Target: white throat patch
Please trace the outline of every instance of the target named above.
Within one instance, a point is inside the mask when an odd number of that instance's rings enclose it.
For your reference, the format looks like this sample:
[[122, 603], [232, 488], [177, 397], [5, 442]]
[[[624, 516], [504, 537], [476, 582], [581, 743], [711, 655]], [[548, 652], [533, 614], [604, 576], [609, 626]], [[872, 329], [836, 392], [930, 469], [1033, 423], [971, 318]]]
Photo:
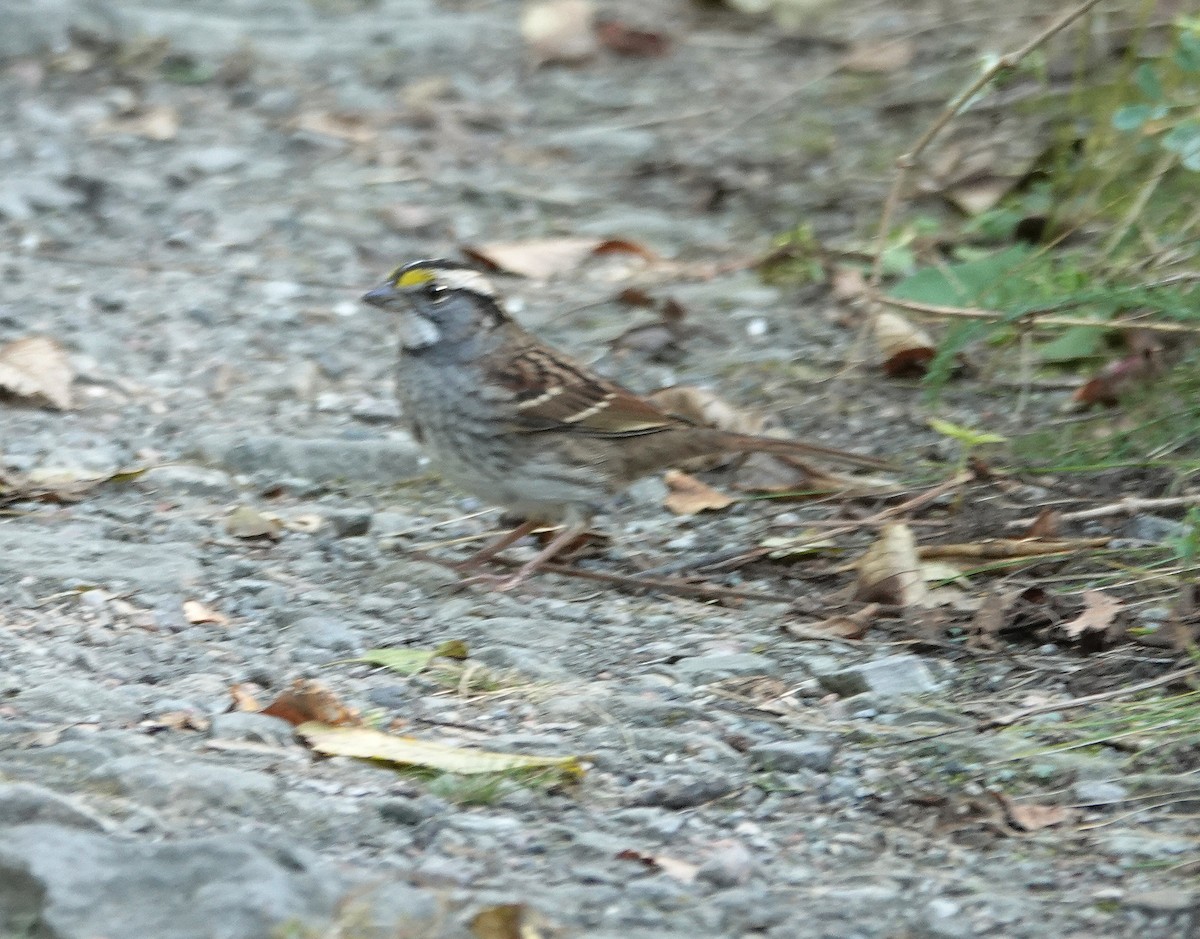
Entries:
[[401, 343], [404, 349], [415, 350], [423, 349], [438, 343], [441, 338], [441, 332], [435, 324], [425, 317], [414, 313], [409, 313], [401, 316], [400, 331]]

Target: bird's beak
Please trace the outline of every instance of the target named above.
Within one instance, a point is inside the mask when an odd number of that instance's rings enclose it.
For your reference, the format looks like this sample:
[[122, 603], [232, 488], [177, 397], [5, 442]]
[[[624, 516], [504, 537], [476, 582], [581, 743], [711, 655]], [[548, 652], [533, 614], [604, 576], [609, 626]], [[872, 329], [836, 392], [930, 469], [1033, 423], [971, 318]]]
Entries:
[[387, 308], [402, 295], [390, 282], [385, 282], [363, 295], [360, 300], [370, 305], [382, 308]]

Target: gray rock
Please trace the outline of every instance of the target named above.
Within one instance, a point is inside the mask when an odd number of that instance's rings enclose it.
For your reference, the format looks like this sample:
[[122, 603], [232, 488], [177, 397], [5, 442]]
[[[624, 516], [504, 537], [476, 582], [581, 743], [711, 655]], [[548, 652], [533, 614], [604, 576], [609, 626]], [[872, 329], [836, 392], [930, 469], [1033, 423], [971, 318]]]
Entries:
[[306, 616], [297, 620], [289, 631], [298, 640], [321, 649], [344, 654], [354, 654], [361, 650], [362, 646], [358, 632], [352, 627], [333, 617], [316, 616]]
[[339, 893], [337, 874], [305, 851], [261, 844], [236, 836], [183, 840], [168, 844], [129, 842], [105, 835], [52, 825], [38, 824], [6, 828], [0, 835], [0, 935], [28, 935], [29, 924], [38, 923], [37, 935], [53, 939], [93, 939], [98, 936], [142, 936], [162, 939], [263, 939], [285, 923], [325, 923], [334, 912]]
[[324, 510], [322, 513], [337, 536], [341, 538], [360, 537], [368, 534], [371, 528], [372, 514], [369, 509], [347, 509], [343, 510]]
[[13, 699], [22, 710], [41, 716], [63, 716], [76, 722], [114, 724], [131, 724], [143, 719], [143, 708], [122, 690], [106, 688], [96, 683], [83, 679], [62, 677], [24, 690]]
[[817, 675], [821, 685], [828, 691], [847, 697], [868, 692], [883, 696], [908, 696], [936, 691], [939, 686], [928, 667], [920, 658], [910, 655], [896, 655], [855, 666], [841, 671]]
[[1072, 786], [1072, 791], [1075, 802], [1082, 805], [1092, 806], [1109, 805], [1123, 802], [1128, 796], [1128, 788], [1114, 782], [1082, 780]]
[[652, 783], [633, 791], [628, 800], [628, 805], [678, 809], [691, 808], [720, 798], [734, 791], [736, 784], [734, 780], [720, 776], [676, 776], [660, 782]]
[[443, 800], [431, 795], [425, 795], [416, 798], [404, 797], [397, 797], [384, 800], [378, 804], [377, 809], [381, 817], [387, 821], [408, 826], [417, 825], [445, 814], [449, 809], [449, 804]]
[[284, 748], [295, 741], [294, 727], [289, 723], [279, 718], [258, 713], [242, 711], [234, 711], [215, 715], [212, 719], [208, 735], [213, 739], [244, 740]]
[[934, 898], [925, 906], [923, 920], [924, 932], [932, 939], [958, 939], [975, 934], [970, 919], [964, 915], [960, 904], [947, 898]]
[[394, 939], [405, 936], [437, 936], [443, 934], [442, 926], [445, 915], [444, 903], [432, 894], [404, 884], [375, 884], [349, 891], [339, 909], [339, 918], [343, 924], [353, 924], [343, 930], [348, 935], [353, 935], [357, 939]]
[[694, 684], [700, 684], [734, 676], [765, 675], [775, 674], [778, 669], [773, 661], [761, 655], [750, 653], [732, 653], [690, 657], [683, 659], [672, 667], [681, 680]]
[[101, 818], [78, 806], [73, 802], [49, 789], [33, 784], [0, 785], [0, 828], [37, 823], [45, 823], [97, 831], [103, 830], [105, 826]]
[[496, 669], [513, 671], [527, 678], [549, 681], [563, 680], [570, 673], [552, 657], [539, 651], [496, 645], [479, 648], [473, 651], [471, 659]]
[[1188, 531], [1188, 526], [1178, 521], [1150, 514], [1138, 514], [1129, 519], [1121, 531], [1128, 538], [1139, 541], [1155, 543], [1160, 543], [1172, 538], [1185, 537]]
[[1123, 905], [1155, 913], [1174, 913], [1186, 911], [1200, 911], [1200, 891], [1169, 887], [1159, 889], [1139, 891], [1126, 895]]
[[216, 500], [229, 500], [236, 497], [238, 490], [229, 474], [212, 468], [178, 464], [169, 464], [148, 469], [141, 477], [139, 483], [145, 488], [174, 495], [201, 497]]
[[838, 748], [833, 743], [815, 739], [805, 740], [775, 742], [760, 744], [751, 748], [748, 753], [751, 763], [760, 769], [779, 772], [792, 773], [804, 770], [810, 770], [818, 772], [828, 772]]
[[159, 590], [191, 585], [200, 581], [201, 572], [194, 545], [182, 543], [138, 544], [98, 537], [89, 527], [65, 525], [44, 532], [31, 525], [0, 527], [0, 580], [14, 580], [27, 576], [58, 582], [84, 583], [112, 588], [127, 584], [140, 589]]
[[195, 150], [185, 155], [181, 164], [188, 170], [203, 175], [212, 175], [226, 173], [244, 165], [250, 160], [247, 152], [239, 148], [224, 146], [214, 146]]
[[193, 761], [174, 765], [158, 758], [133, 755], [117, 758], [98, 767], [88, 777], [92, 786], [123, 796], [132, 797], [157, 808], [169, 807], [178, 811], [215, 808], [238, 811], [256, 807], [274, 798], [279, 790], [276, 779], [264, 773]]
[[424, 475], [421, 452], [415, 443], [406, 438], [369, 440], [321, 439], [297, 439], [289, 437], [266, 437], [246, 438], [238, 435], [216, 434], [199, 439], [195, 447], [195, 454], [205, 462], [239, 473], [259, 473], [327, 482], [344, 481], [391, 483], [408, 480]]
[[718, 888], [730, 888], [746, 883], [750, 878], [754, 870], [754, 862], [750, 852], [744, 845], [736, 841], [727, 841], [716, 846], [707, 860], [702, 864], [697, 872], [697, 879]]

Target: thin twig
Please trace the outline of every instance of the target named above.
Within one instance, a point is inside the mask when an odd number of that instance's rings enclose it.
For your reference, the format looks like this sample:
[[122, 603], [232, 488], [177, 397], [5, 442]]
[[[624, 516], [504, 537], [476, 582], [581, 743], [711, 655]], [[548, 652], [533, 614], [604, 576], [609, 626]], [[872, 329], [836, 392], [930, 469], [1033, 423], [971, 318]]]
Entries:
[[956, 116], [965, 109], [980, 91], [1000, 75], [1015, 68], [1021, 61], [1051, 38], [1081, 17], [1098, 4], [1101, 0], [1085, 0], [1081, 4], [1061, 16], [1019, 49], [998, 58], [948, 104], [909, 151], [898, 157], [896, 161], [897, 172], [884, 204], [876, 237], [875, 257], [869, 281], [872, 288], [877, 288], [882, 278], [884, 256], [893, 216], [910, 173], [916, 166], [923, 152]]
[[939, 305], [892, 297], [877, 291], [871, 291], [868, 295], [870, 299], [890, 307], [932, 316], [994, 322], [1009, 320], [1016, 326], [1032, 322], [1042, 326], [1071, 327], [1088, 327], [1116, 330], [1141, 330], [1165, 333], [1200, 334], [1200, 326], [1178, 323], [1170, 323], [1139, 319], [1102, 320], [1051, 315], [1045, 315], [1041, 309], [1030, 310], [1017, 316], [1001, 311]]
[[[665, 593], [688, 597], [724, 600], [746, 600], [776, 603], [790, 603], [796, 600], [793, 596], [762, 591], [742, 590], [709, 584], [633, 576], [591, 570], [563, 564], [544, 564], [542, 570], [582, 579], [602, 582], [646, 591], [652, 593]], [[500, 557], [496, 562], [509, 566], [517, 566], [516, 563]]]
[[[1182, 496], [1154, 498], [1126, 497], [1117, 502], [1082, 510], [1061, 514], [1058, 520], [1067, 522], [1080, 521], [1126, 514], [1131, 515], [1142, 511], [1169, 508], [1179, 508], [1200, 505], [1200, 493]], [[1036, 518], [1025, 518], [1008, 522], [1006, 528], [1024, 528], [1034, 524]]]

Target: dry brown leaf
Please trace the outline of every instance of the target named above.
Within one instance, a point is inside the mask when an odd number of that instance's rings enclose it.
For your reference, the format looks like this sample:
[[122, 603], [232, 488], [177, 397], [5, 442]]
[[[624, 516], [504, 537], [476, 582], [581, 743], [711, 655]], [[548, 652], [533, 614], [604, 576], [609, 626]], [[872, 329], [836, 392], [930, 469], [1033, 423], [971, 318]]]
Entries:
[[656, 255], [643, 246], [625, 240], [570, 236], [562, 236], [487, 243], [475, 246], [464, 246], [461, 251], [469, 258], [489, 268], [537, 280], [546, 280], [556, 276], [572, 272], [593, 255], [624, 253], [651, 259]]
[[296, 679], [291, 686], [258, 713], [280, 718], [294, 725], [312, 722], [335, 726], [356, 726], [361, 724], [361, 718], [358, 711], [346, 705], [327, 687], [313, 680]]
[[855, 43], [839, 63], [842, 69], [851, 72], [874, 74], [898, 71], [910, 64], [915, 54], [916, 48], [912, 40], [901, 38], [879, 42], [865, 42]]
[[923, 604], [927, 597], [927, 590], [917, 552], [915, 536], [907, 525], [894, 523], [886, 526], [881, 530], [879, 538], [858, 561], [858, 578], [855, 591], [855, 599], [904, 607], [913, 607]]
[[257, 697], [254, 687], [244, 682], [230, 687], [230, 694], [235, 711], [256, 712], [261, 711], [261, 705]]
[[632, 849], [626, 849], [619, 852], [615, 858], [619, 860], [628, 860], [637, 862], [648, 868], [659, 870], [681, 883], [689, 884], [695, 881], [699, 869], [698, 865], [664, 855], [644, 852]]
[[146, 105], [135, 108], [127, 113], [109, 117], [93, 125], [92, 132], [103, 135], [128, 134], [155, 141], [164, 142], [174, 140], [178, 133], [180, 125], [179, 115], [176, 109], [167, 105]]
[[811, 628], [837, 638], [857, 640], [863, 638], [872, 624], [879, 610], [879, 604], [872, 603], [866, 605], [856, 613], [836, 615], [816, 624]]
[[1114, 625], [1116, 618], [1124, 610], [1124, 604], [1117, 598], [1098, 590], [1089, 590], [1082, 593], [1086, 608], [1076, 618], [1062, 625], [1062, 629], [1069, 638], [1078, 639], [1085, 634], [1106, 634]]
[[981, 178], [963, 181], [944, 190], [943, 196], [957, 208], [968, 216], [976, 216], [995, 207], [1013, 188], [1017, 181], [1011, 177], [986, 176]]
[[227, 516], [225, 526], [227, 533], [234, 537], [246, 539], [263, 538], [278, 539], [283, 529], [283, 523], [278, 517], [259, 511], [247, 506], [238, 506]]
[[596, 35], [599, 42], [603, 47], [617, 54], [633, 57], [662, 57], [668, 53], [670, 46], [668, 38], [663, 33], [637, 29], [618, 20], [601, 22], [596, 28]]
[[188, 600], [183, 603], [183, 613], [186, 620], [192, 624], [198, 624], [211, 623], [219, 625], [228, 625], [229, 619], [223, 614], [209, 608], [195, 600]]
[[936, 355], [936, 345], [928, 334], [898, 313], [887, 309], [877, 313], [874, 325], [874, 336], [881, 354], [883, 371], [891, 377], [914, 376], [924, 375], [929, 363]]
[[1137, 388], [1150, 384], [1165, 371], [1166, 363], [1162, 350], [1142, 349], [1107, 364], [1092, 378], [1073, 393], [1071, 400], [1073, 405], [1083, 408], [1096, 404], [1112, 407], [1117, 405], [1122, 397]]
[[0, 348], [0, 392], [26, 399], [43, 401], [60, 410], [71, 408], [71, 385], [74, 375], [65, 350], [54, 340], [44, 337], [33, 336], [17, 340]]
[[864, 296], [867, 290], [866, 276], [861, 269], [844, 265], [836, 265], [830, 276], [830, 285], [832, 294], [836, 299], [844, 301], [854, 300]]
[[535, 65], [551, 63], [577, 63], [592, 57], [599, 47], [594, 29], [595, 9], [591, 0], [543, 0], [527, 5], [521, 15], [520, 32]]
[[671, 469], [663, 475], [669, 491], [664, 504], [673, 513], [679, 515], [691, 515], [703, 511], [723, 509], [734, 503], [735, 499], [711, 487], [692, 476], [679, 470]]
[[1017, 803], [1003, 793], [992, 791], [991, 795], [1000, 806], [1008, 823], [1015, 829], [1025, 832], [1033, 832], [1065, 823], [1071, 819], [1072, 813], [1068, 807], [1060, 805], [1045, 805]]
[[762, 433], [766, 418], [751, 412], [735, 408], [710, 391], [694, 386], [669, 386], [647, 395], [656, 406], [668, 412], [700, 425], [737, 433], [756, 434]]
[[378, 130], [368, 122], [366, 118], [356, 113], [314, 110], [304, 112], [297, 116], [291, 125], [294, 129], [348, 143], [357, 146], [367, 145], [375, 141], [378, 135]]
[[1062, 519], [1062, 513], [1049, 508], [1043, 508], [1024, 534], [1026, 538], [1045, 540], [1057, 539], [1060, 534]]

